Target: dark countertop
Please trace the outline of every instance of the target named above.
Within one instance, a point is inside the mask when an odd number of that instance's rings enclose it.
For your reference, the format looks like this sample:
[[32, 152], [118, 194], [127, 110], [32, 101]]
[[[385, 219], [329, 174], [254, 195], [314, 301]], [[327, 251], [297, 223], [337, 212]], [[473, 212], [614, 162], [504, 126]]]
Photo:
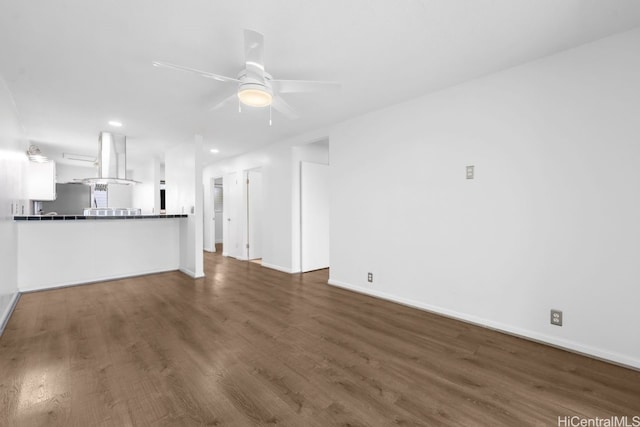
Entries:
[[178, 218], [186, 218], [188, 214], [164, 214], [160, 215], [142, 215], [120, 216], [96, 216], [74, 215], [44, 215], [14, 216], [13, 219], [17, 221], [33, 221], [62, 220], [66, 221], [73, 220], [124, 220], [147, 219]]

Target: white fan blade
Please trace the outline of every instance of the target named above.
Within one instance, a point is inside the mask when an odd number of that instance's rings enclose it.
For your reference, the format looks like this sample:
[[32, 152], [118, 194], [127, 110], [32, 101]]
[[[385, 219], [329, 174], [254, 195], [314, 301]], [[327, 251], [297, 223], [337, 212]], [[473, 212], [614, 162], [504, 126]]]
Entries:
[[227, 97], [221, 101], [214, 105], [209, 108], [210, 111], [214, 111], [222, 108], [228, 104], [235, 100], [237, 105], [239, 101], [238, 99], [237, 92], [234, 92], [234, 93]]
[[156, 67], [166, 68], [189, 72], [201, 75], [203, 77], [214, 79], [223, 82], [234, 82], [238, 83], [239, 81], [238, 79], [227, 77], [204, 71], [187, 67], [169, 63], [164, 62], [154, 61], [153, 64]]
[[262, 34], [255, 31], [244, 29], [244, 40], [246, 69], [250, 72], [255, 73], [260, 79], [264, 79], [264, 62], [263, 58], [264, 38]]
[[272, 100], [272, 107], [281, 113], [288, 118], [292, 120], [298, 119], [300, 117], [293, 108], [279, 96], [274, 96]]
[[337, 82], [325, 81], [314, 81], [292, 80], [272, 80], [272, 86], [275, 92], [282, 93], [314, 92], [321, 92], [341, 89], [341, 84]]

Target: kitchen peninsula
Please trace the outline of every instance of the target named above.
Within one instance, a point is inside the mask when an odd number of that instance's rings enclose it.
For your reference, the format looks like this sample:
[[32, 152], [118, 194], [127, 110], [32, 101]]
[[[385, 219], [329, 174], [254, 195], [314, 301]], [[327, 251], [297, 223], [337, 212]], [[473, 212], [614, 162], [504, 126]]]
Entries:
[[35, 221], [58, 220], [97, 220], [130, 219], [128, 220], [137, 219], [151, 219], [174, 218], [186, 218], [187, 214], [162, 214], [158, 215], [110, 215], [106, 216], [88, 215], [32, 215], [14, 216], [13, 219], [17, 221]]
[[100, 216], [64, 215], [15, 216], [18, 245], [18, 283], [23, 292], [136, 276], [180, 269], [181, 221], [187, 221], [188, 215], [182, 214], [164, 215]]

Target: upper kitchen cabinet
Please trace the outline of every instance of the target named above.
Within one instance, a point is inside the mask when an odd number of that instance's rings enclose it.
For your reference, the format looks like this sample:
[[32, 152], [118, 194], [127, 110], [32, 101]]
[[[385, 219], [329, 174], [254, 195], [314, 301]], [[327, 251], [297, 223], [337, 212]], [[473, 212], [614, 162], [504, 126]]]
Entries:
[[27, 196], [29, 200], [46, 201], [56, 200], [56, 171], [55, 162], [51, 161], [42, 163], [34, 162], [28, 162], [26, 183], [27, 185]]

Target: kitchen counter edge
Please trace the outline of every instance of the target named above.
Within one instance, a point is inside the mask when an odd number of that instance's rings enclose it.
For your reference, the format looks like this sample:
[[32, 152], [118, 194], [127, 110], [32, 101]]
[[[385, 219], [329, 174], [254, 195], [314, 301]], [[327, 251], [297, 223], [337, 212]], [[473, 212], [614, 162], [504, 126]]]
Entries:
[[119, 216], [103, 216], [67, 215], [21, 215], [12, 217], [16, 221], [46, 221], [50, 220], [52, 221], [61, 220], [65, 221], [74, 220], [128, 220], [151, 219], [176, 218], [187, 218], [188, 214], [162, 214], [160, 215], [141, 215]]

